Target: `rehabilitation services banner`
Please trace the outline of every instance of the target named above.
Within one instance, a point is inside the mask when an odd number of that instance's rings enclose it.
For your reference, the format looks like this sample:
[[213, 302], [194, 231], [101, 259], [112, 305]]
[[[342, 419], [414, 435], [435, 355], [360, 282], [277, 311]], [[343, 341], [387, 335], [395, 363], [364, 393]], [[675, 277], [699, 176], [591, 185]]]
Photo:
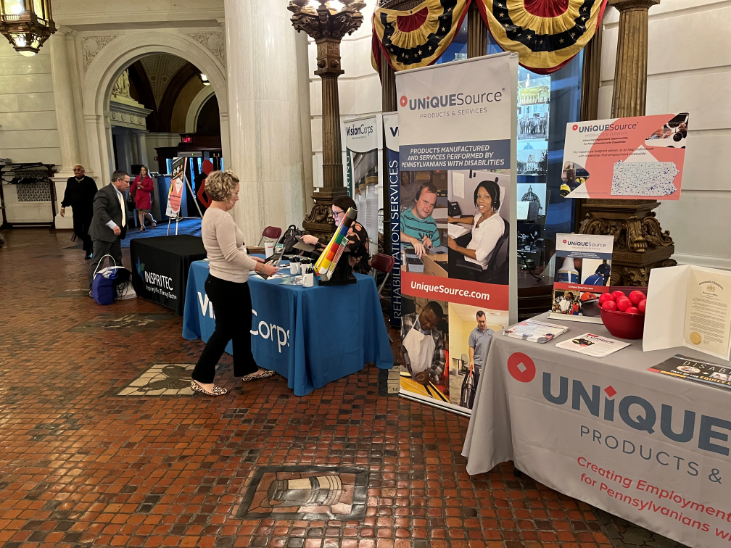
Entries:
[[391, 276], [391, 291], [390, 324], [395, 327], [401, 327], [401, 250], [400, 227], [400, 180], [399, 157], [399, 138], [398, 113], [383, 113], [383, 121], [385, 150], [387, 166], [388, 182], [389, 208], [385, 213], [389, 220], [390, 231], [391, 253], [394, 259], [394, 264]]
[[492, 336], [517, 320], [517, 272], [515, 227], [516, 177], [515, 147], [518, 55], [507, 53], [396, 73], [397, 96], [399, 100], [400, 234], [403, 257], [401, 273], [402, 305], [400, 395], [469, 416]]
[[358, 213], [357, 221], [364, 226], [369, 236], [370, 241], [377, 246], [378, 238], [378, 211], [380, 202], [378, 196], [380, 184], [379, 161], [379, 144], [380, 138], [379, 123], [379, 116], [374, 115], [350, 120], [344, 123], [345, 135], [347, 170], [347, 180], [350, 194], [355, 202]]
[[679, 113], [572, 123], [567, 124], [562, 173], [561, 195], [570, 198], [590, 198], [679, 200], [688, 128], [688, 113]]

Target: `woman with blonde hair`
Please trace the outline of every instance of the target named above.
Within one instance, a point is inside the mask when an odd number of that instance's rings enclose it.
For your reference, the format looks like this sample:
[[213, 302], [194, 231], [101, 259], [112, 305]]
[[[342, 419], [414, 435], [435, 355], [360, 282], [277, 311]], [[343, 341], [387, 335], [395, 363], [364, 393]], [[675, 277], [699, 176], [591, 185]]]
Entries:
[[215, 330], [209, 339], [192, 373], [191, 387], [193, 391], [211, 396], [224, 395], [228, 390], [214, 385], [215, 367], [222, 355], [228, 342], [232, 339], [233, 349], [234, 374], [245, 382], [272, 376], [275, 372], [258, 367], [251, 350], [252, 305], [249, 287], [247, 282], [250, 270], [270, 277], [279, 270], [260, 259], [248, 255], [245, 248], [243, 235], [228, 212], [239, 199], [239, 179], [231, 170], [210, 172], [206, 181], [206, 192], [213, 201], [202, 219], [202, 237], [209, 262], [210, 273], [205, 283], [205, 290], [213, 309], [215, 317]]
[[139, 175], [134, 180], [129, 191], [134, 198], [140, 226], [140, 232], [145, 232], [145, 218], [149, 218], [153, 228], [156, 228], [156, 222], [151, 215], [152, 199], [154, 191], [153, 181], [149, 174], [146, 166], [141, 166]]

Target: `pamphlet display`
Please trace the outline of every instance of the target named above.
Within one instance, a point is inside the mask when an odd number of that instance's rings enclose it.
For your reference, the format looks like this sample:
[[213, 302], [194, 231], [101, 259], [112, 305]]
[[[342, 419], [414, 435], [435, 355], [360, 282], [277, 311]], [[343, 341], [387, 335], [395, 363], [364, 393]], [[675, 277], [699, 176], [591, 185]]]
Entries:
[[688, 113], [680, 113], [571, 123], [567, 124], [563, 162], [561, 195], [570, 198], [638, 199], [679, 200], [688, 127]]
[[402, 304], [400, 395], [462, 414], [470, 414], [492, 337], [517, 320], [517, 273], [515, 225], [515, 160], [518, 56], [506, 53], [396, 73], [400, 179], [399, 198], [400, 240], [403, 257], [401, 273]]
[[731, 352], [731, 272], [688, 265], [674, 267], [653, 269], [650, 276], [643, 345], [643, 350], [646, 351], [683, 346], [723, 359], [729, 359]]
[[556, 247], [553, 300], [550, 318], [601, 324], [600, 309], [600, 296], [609, 291], [613, 245], [613, 236], [569, 234], [556, 234]]
[[515, 325], [504, 331], [504, 335], [540, 344], [544, 344], [560, 336], [568, 330], [566, 327], [545, 322], [541, 322], [533, 319], [529, 319]]
[[714, 386], [728, 390], [731, 390], [731, 367], [723, 366], [710, 362], [695, 359], [680, 355], [676, 355], [671, 358], [655, 366], [649, 368], [649, 371], [663, 374], [690, 381]]
[[589, 333], [585, 333], [574, 338], [556, 344], [556, 347], [598, 358], [602, 358], [631, 345], [627, 343], [618, 340]]

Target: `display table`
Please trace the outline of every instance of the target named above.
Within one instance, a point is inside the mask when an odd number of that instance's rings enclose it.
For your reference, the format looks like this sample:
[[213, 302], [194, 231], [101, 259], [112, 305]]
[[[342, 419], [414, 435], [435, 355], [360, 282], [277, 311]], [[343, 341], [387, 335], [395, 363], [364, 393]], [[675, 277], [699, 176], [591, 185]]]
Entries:
[[[288, 380], [288, 385], [297, 396], [303, 396], [333, 381], [362, 370], [366, 363], [375, 363], [379, 368], [390, 369], [393, 365], [393, 356], [373, 277], [356, 274], [357, 283], [353, 285], [304, 288], [300, 286], [281, 286], [278, 279], [264, 280], [257, 276], [250, 276], [249, 281], [254, 315], [252, 325], [252, 351], [259, 366], [274, 370]], [[200, 338], [207, 342], [215, 327], [214, 313], [203, 288], [209, 271], [207, 262], [201, 261], [191, 264], [184, 318], [183, 337], [189, 340]], [[226, 352], [233, 353], [229, 342]]]
[[130, 244], [133, 286], [138, 296], [157, 302], [169, 308], [174, 309], [177, 315], [183, 315], [188, 274], [191, 263], [205, 258], [207, 254], [200, 237], [188, 235], [174, 235], [150, 238], [133, 239]]
[[640, 341], [628, 341], [633, 345], [601, 359], [555, 348], [557, 343], [588, 332], [611, 338], [603, 325], [546, 320], [569, 327], [569, 331], [554, 341], [541, 345], [498, 335], [494, 337], [480, 381], [463, 451], [468, 460], [467, 470], [470, 475], [485, 473], [501, 462], [513, 461], [516, 468], [549, 487], [692, 547], [720, 546], [722, 535], [731, 532], [731, 460], [729, 456], [731, 425], [731, 391], [651, 372], [647, 370], [678, 353], [727, 366], [731, 363], [684, 348], [643, 353]]

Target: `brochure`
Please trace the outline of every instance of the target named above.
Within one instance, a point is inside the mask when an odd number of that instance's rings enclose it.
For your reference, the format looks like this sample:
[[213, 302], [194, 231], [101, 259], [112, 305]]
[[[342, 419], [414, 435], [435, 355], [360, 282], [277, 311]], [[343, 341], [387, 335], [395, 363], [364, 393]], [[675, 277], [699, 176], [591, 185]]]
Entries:
[[685, 346], [716, 357], [728, 360], [731, 355], [731, 272], [689, 265], [652, 269], [649, 282], [643, 345], [643, 350], [647, 351]]
[[630, 345], [631, 344], [617, 340], [588, 333], [576, 337], [556, 344], [557, 348], [565, 349], [584, 354], [598, 358], [602, 358], [609, 355]]
[[662, 200], [679, 200], [688, 126], [689, 113], [679, 113], [572, 123], [567, 124], [562, 175], [561, 195], [570, 198], [600, 198], [623, 199], [652, 198]]
[[549, 318], [601, 324], [599, 296], [609, 291], [613, 245], [613, 236], [569, 234], [556, 234], [556, 247], [553, 300]]
[[530, 319], [519, 323], [505, 330], [503, 335], [541, 344], [544, 344], [556, 338], [566, 332], [568, 328], [556, 324], [546, 323]]
[[731, 390], [731, 366], [725, 366], [709, 362], [698, 360], [680, 355], [676, 355], [655, 366], [649, 368], [649, 371], [663, 374], [695, 382], [712, 385], [724, 389]]

